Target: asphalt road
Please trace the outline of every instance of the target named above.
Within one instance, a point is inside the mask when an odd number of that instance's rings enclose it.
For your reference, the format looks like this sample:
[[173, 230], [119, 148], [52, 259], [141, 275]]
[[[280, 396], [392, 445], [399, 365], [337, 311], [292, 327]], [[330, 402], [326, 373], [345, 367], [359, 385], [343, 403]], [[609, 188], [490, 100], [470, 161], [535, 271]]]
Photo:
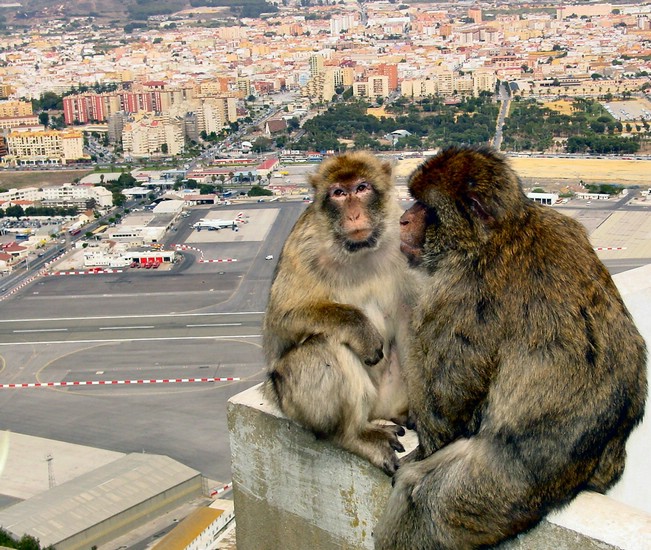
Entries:
[[[265, 240], [210, 243], [195, 245], [238, 257], [235, 263], [216, 264], [198, 263], [197, 252], [185, 251], [185, 260], [171, 272], [130, 269], [120, 273], [80, 277], [68, 276], [40, 278], [0, 303], [0, 384], [98, 382], [117, 382], [99, 385], [27, 388], [0, 388], [0, 429], [117, 451], [165, 454], [203, 473], [217, 484], [230, 481], [230, 459], [226, 415], [227, 399], [263, 379], [264, 363], [261, 351], [260, 328], [275, 263], [264, 259], [268, 253], [278, 259], [284, 240], [306, 204], [297, 203], [249, 204], [246, 209], [280, 208]], [[580, 204], [573, 201], [572, 206], [585, 216], [594, 214], [597, 226], [606, 214], [598, 210], [623, 207], [623, 203]], [[125, 384], [124, 381], [240, 377], [237, 382], [214, 382]], [[204, 215], [200, 210], [182, 222], [171, 235], [170, 242], [183, 243], [191, 233], [191, 223]], [[649, 263], [647, 258], [607, 260], [606, 265], [614, 273]], [[232, 211], [243, 208], [233, 204]]]
[[[260, 327], [275, 263], [264, 259], [267, 254], [279, 255], [286, 236], [305, 206], [302, 202], [247, 205], [247, 209], [281, 208], [265, 240], [206, 245], [237, 256], [238, 262], [221, 264], [198, 263], [196, 251], [184, 251], [185, 260], [171, 272], [130, 269], [121, 273], [86, 276], [42, 277], [0, 303], [0, 384], [96, 382], [120, 382], [97, 385], [0, 389], [1, 429], [117, 451], [164, 454], [200, 471], [217, 484], [230, 481], [230, 458], [226, 417], [227, 399], [263, 379], [264, 365], [260, 344]], [[136, 380], [202, 379], [239, 377], [237, 382], [219, 382], [124, 384]], [[174, 243], [182, 243], [191, 232], [191, 218], [172, 233]]]

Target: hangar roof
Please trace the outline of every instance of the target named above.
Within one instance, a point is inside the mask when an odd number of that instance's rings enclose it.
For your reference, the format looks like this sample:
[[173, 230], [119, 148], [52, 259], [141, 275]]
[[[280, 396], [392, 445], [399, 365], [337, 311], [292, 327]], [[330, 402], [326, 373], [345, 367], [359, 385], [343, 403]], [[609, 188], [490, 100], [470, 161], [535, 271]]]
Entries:
[[0, 525], [17, 537], [28, 534], [38, 538], [42, 546], [56, 544], [162, 493], [200, 475], [200, 473], [166, 456], [134, 453], [128, 455], [8, 508], [0, 510]]

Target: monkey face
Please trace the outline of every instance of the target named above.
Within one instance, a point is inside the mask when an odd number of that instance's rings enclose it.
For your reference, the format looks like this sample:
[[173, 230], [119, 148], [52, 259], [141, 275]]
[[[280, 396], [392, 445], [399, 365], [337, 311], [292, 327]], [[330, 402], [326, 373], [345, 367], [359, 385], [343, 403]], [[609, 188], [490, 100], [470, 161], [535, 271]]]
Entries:
[[411, 265], [414, 266], [421, 264], [423, 247], [425, 242], [425, 233], [427, 226], [427, 214], [428, 210], [426, 206], [420, 202], [416, 202], [413, 206], [404, 212], [400, 219], [400, 233], [401, 243], [400, 248], [403, 253], [408, 259]]
[[422, 236], [403, 236], [403, 250], [412, 262], [420, 263], [420, 255], [414, 255], [412, 248], [420, 242], [423, 258], [429, 258], [428, 265], [432, 265], [435, 259], [449, 250], [461, 250], [468, 253], [479, 250], [505, 225], [517, 222], [517, 218], [523, 214], [525, 200], [518, 179], [500, 155], [487, 148], [463, 148], [451, 147], [424, 162], [410, 177], [409, 188], [412, 196], [420, 202], [406, 213], [402, 233], [407, 233], [410, 226]]
[[362, 250], [376, 249], [385, 229], [387, 195], [392, 187], [390, 164], [381, 162], [368, 153], [357, 152], [333, 157], [324, 161], [317, 172], [310, 177], [310, 181], [315, 190], [315, 209], [326, 215], [331, 230], [330, 234], [345, 252], [356, 252]]
[[372, 184], [364, 179], [360, 178], [347, 182], [337, 182], [330, 186], [326, 200], [327, 210], [337, 236], [346, 250], [352, 252], [366, 248], [374, 248], [383, 229], [384, 224], [374, 214], [378, 207], [377, 203], [378, 195]]

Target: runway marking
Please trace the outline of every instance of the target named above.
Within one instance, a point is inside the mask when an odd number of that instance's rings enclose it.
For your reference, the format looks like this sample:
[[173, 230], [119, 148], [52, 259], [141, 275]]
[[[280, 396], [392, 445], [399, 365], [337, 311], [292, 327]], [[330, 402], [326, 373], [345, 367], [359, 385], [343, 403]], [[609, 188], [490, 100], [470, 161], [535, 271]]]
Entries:
[[205, 324], [187, 324], [186, 326], [187, 328], [208, 327], [217, 327], [238, 326], [242, 326], [242, 323], [207, 323]]
[[43, 387], [71, 387], [103, 385], [155, 384], [186, 383], [204, 383], [221, 382], [240, 381], [240, 378], [234, 377], [224, 377], [216, 378], [212, 377], [206, 378], [179, 378], [157, 379], [119, 380], [107, 380], [60, 382], [32, 383], [20, 383], [0, 384], [0, 389], [40, 388]]
[[134, 329], [150, 329], [157, 328], [153, 325], [146, 325], [141, 326], [125, 326], [103, 327], [99, 327], [99, 330], [120, 330], [125, 329], [123, 330]]
[[31, 333], [52, 332], [64, 332], [68, 330], [67, 328], [45, 328], [43, 329], [21, 329], [13, 330], [14, 333]]
[[212, 313], [180, 313], [158, 314], [125, 315], [111, 316], [92, 316], [78, 317], [40, 318], [18, 319], [0, 319], [0, 323], [28, 322], [47, 321], [87, 320], [118, 319], [127, 319], [140, 318], [144, 319], [153, 318], [184, 317], [228, 316], [245, 315], [261, 315], [265, 313], [264, 311], [252, 311], [250, 312], [234, 312]]
[[210, 336], [162, 337], [138, 338], [97, 339], [81, 340], [63, 340], [47, 341], [25, 342], [0, 342], [0, 347], [5, 346], [33, 345], [58, 344], [114, 343], [131, 342], [169, 341], [182, 340], [228, 340], [247, 339], [260, 338], [261, 334], [251, 334], [247, 335]]
[[200, 254], [199, 263], [225, 263], [235, 262], [239, 261], [235, 258], [213, 259], [205, 259], [203, 250], [196, 247], [185, 245], [177, 244], [175, 245], [170, 245], [176, 247], [176, 251], [191, 250], [195, 251]]

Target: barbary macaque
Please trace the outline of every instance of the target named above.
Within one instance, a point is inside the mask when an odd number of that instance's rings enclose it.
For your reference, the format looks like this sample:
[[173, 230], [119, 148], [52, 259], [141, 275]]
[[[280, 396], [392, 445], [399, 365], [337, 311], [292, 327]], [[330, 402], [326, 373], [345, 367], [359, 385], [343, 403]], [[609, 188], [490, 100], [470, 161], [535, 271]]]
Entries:
[[[262, 390], [290, 418], [322, 437], [366, 459], [389, 474], [394, 474], [399, 464], [396, 452], [405, 451], [399, 440], [407, 417], [407, 398], [399, 364], [407, 333], [410, 308], [415, 292], [406, 259], [400, 250], [399, 221], [401, 210], [395, 199], [391, 165], [365, 152], [353, 152], [325, 159], [309, 179], [314, 191], [314, 200], [297, 221], [284, 246], [272, 284], [263, 327], [263, 346], [270, 372]], [[395, 424], [372, 422], [378, 419], [390, 420]]]
[[605, 491], [619, 479], [624, 469], [626, 440], [643, 415], [647, 392], [645, 344], [604, 265], [599, 261], [580, 223], [525, 197], [518, 177], [502, 156], [487, 147], [452, 147], [425, 161], [410, 177], [409, 187], [416, 204], [401, 217], [403, 250], [427, 278], [412, 320], [414, 342], [404, 367], [410, 399], [410, 413], [414, 415], [420, 445], [398, 470], [387, 507], [375, 531], [376, 550], [466, 550], [495, 545], [536, 525], [548, 512], [569, 502], [582, 490]]

